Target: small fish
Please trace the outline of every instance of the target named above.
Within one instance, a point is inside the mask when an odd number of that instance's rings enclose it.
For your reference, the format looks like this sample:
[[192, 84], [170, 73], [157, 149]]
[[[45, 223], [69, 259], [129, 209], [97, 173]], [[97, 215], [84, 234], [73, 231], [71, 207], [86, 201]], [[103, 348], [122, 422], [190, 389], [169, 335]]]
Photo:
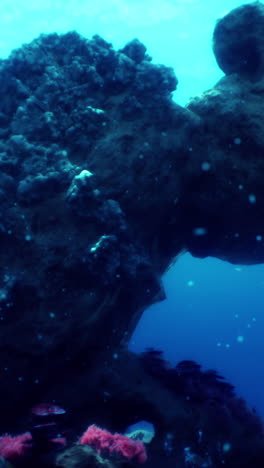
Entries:
[[31, 411], [32, 415], [32, 424], [31, 428], [32, 440], [32, 450], [36, 453], [47, 453], [64, 448], [67, 442], [65, 437], [63, 437], [61, 427], [66, 410], [57, 405], [49, 403], [39, 403], [33, 407]]
[[66, 413], [66, 410], [57, 405], [52, 404], [48, 403], [42, 403], [35, 405], [31, 410], [33, 415], [42, 417], [51, 416], [55, 416], [62, 415]]

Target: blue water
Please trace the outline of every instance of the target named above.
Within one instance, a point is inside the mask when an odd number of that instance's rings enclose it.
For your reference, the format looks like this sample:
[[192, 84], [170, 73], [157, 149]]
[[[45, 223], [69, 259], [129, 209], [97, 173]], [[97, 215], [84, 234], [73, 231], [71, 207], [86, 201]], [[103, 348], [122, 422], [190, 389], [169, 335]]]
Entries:
[[192, 258], [190, 254], [184, 254], [164, 276], [164, 284], [167, 296], [167, 301], [154, 305], [145, 312], [135, 332], [130, 345], [131, 349], [137, 352], [142, 351], [146, 347], [156, 347], [165, 351], [165, 357], [173, 363], [185, 359], [195, 360], [207, 368], [215, 368], [230, 381], [235, 384], [238, 394], [246, 398], [250, 406], [256, 408], [259, 414], [264, 418], [264, 402], [263, 398], [264, 384], [264, 368], [263, 364], [264, 346], [263, 336], [264, 326], [263, 294], [264, 290], [264, 266], [235, 266], [213, 258], [203, 259]]
[[[189, 255], [183, 255], [164, 277], [167, 300], [146, 311], [132, 339], [131, 348], [137, 352], [148, 346], [160, 347], [172, 362], [183, 359], [195, 359], [207, 367], [216, 368], [235, 384], [239, 393], [247, 399], [251, 406], [255, 406], [264, 418], [264, 403], [262, 395], [264, 390], [264, 368], [262, 363], [264, 347], [262, 336], [264, 328], [263, 300], [264, 284], [264, 266], [236, 267], [214, 259], [195, 260]], [[11, 50], [43, 33], [55, 32], [62, 33], [74, 29], [89, 39], [93, 34], [100, 34], [117, 48], [123, 47], [126, 42], [137, 36], [148, 48], [148, 52], [156, 63], [162, 63], [173, 67], [180, 81], [174, 100], [184, 105], [190, 97], [196, 95], [213, 86], [222, 75], [216, 64], [211, 48], [212, 33], [216, 19], [231, 9], [239, 6], [243, 2], [232, 0], [215, 1], [209, 0], [23, 0], [0, 0], [0, 58], [6, 58]]]

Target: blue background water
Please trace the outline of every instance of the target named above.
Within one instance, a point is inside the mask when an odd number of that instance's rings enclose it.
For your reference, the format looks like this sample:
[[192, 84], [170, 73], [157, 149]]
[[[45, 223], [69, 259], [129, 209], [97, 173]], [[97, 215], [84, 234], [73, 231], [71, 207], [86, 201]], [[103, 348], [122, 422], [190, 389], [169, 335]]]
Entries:
[[[180, 257], [164, 278], [167, 300], [150, 308], [145, 313], [131, 341], [131, 349], [139, 352], [147, 346], [155, 346], [163, 349], [167, 358], [174, 362], [183, 359], [195, 359], [207, 367], [216, 368], [235, 384], [239, 393], [264, 416], [264, 403], [262, 395], [264, 388], [263, 344], [264, 326], [263, 300], [264, 284], [264, 266], [238, 267], [213, 259], [196, 260], [187, 254]], [[99, 34], [118, 48], [137, 36], [148, 48], [148, 52], [156, 63], [162, 63], [173, 67], [179, 80], [178, 90], [175, 94], [175, 100], [184, 105], [190, 96], [194, 96], [213, 86], [222, 75], [216, 64], [211, 48], [212, 33], [216, 19], [231, 9], [239, 6], [243, 2], [231, 0], [141, 0], [0, 0], [0, 57], [6, 58], [11, 50], [43, 33], [56, 32], [61, 33], [74, 30], [89, 38], [94, 34]]]
[[263, 364], [264, 348], [263, 338], [264, 330], [264, 315], [263, 304], [264, 282], [264, 266], [235, 266], [213, 258], [196, 259], [185, 253], [164, 276], [164, 284], [168, 300], [150, 307], [144, 314], [131, 341], [131, 349], [135, 351], [141, 351], [146, 347], [154, 346], [165, 351], [165, 356], [173, 363], [183, 359], [194, 359], [207, 368], [215, 368], [230, 381], [235, 384], [238, 394], [246, 398], [251, 407], [255, 407], [264, 419], [264, 403], [263, 399], [264, 383], [264, 368]]

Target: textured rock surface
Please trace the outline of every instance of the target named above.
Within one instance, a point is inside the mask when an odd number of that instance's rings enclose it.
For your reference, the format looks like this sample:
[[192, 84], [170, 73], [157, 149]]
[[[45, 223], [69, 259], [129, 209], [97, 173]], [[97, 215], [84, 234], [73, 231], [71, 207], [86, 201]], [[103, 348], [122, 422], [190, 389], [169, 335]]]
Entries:
[[219, 20], [214, 30], [213, 45], [214, 51], [218, 64], [223, 71], [227, 74], [237, 73], [246, 78], [253, 80], [257, 80], [264, 74], [264, 40], [263, 36], [264, 20], [264, 7], [263, 3], [258, 1], [244, 5], [232, 11]]
[[264, 214], [264, 194], [262, 189], [263, 185], [264, 164], [263, 153], [264, 137], [263, 118], [262, 114], [264, 81], [260, 81], [254, 84], [248, 81], [244, 81], [237, 75], [230, 75], [222, 79], [213, 89], [194, 99], [187, 107], [201, 117], [204, 127], [203, 144], [206, 149], [208, 168], [203, 174], [196, 173], [191, 175], [186, 197], [190, 223], [194, 226], [198, 224], [206, 228], [206, 236], [190, 236], [186, 246], [194, 255], [201, 256], [212, 255], [236, 263], [247, 264], [263, 262], [264, 256], [263, 240], [264, 236], [263, 218]]
[[91, 449], [88, 447], [76, 446], [69, 449], [62, 454], [57, 457], [56, 465], [55, 466], [59, 468], [88, 468], [92, 467], [111, 468], [116, 468], [121, 465], [114, 464], [107, 460], [104, 460]]
[[[180, 234], [168, 244], [166, 233], [171, 221], [171, 210], [177, 209], [178, 195], [181, 190], [180, 169], [187, 163], [189, 156], [188, 145], [191, 134], [197, 127], [197, 117], [171, 102], [171, 94], [177, 82], [172, 69], [152, 65], [143, 45], [135, 41], [125, 47], [124, 52], [115, 52], [110, 45], [97, 36], [89, 42], [73, 32], [63, 36], [44, 36], [14, 52], [8, 60], [2, 62], [0, 70], [1, 94], [0, 114], [1, 124], [0, 156], [1, 178], [0, 234], [1, 238], [1, 325], [0, 354], [4, 378], [1, 388], [2, 426], [19, 412], [40, 399], [44, 392], [63, 378], [66, 382], [83, 366], [90, 369], [100, 364], [101, 353], [112, 353], [112, 347], [128, 339], [141, 312], [147, 305], [163, 297], [160, 275], [174, 254], [183, 247]], [[171, 135], [168, 140], [167, 129]]]
[[[72, 416], [79, 419], [79, 428], [85, 430], [88, 425], [94, 423], [113, 432], [123, 433], [128, 425], [143, 419], [153, 422], [155, 429], [155, 436], [152, 442], [146, 446], [148, 460], [142, 465], [124, 463], [122, 466], [143, 466], [147, 468], [173, 467], [186, 468], [188, 458], [184, 448], [189, 447], [198, 468], [205, 466], [236, 468], [262, 467], [264, 462], [264, 442], [261, 422], [253, 411], [247, 408], [244, 401], [236, 396], [233, 387], [213, 370], [203, 371], [196, 363], [189, 361], [181, 362], [174, 368], [168, 366], [162, 359], [162, 354], [153, 350], [138, 358], [131, 353], [123, 352], [119, 353], [118, 358], [112, 362], [106, 363], [101, 372], [101, 384], [96, 387], [100, 389], [91, 401], [85, 401], [82, 395], [82, 412], [76, 406], [72, 408]], [[86, 468], [87, 458], [83, 449], [68, 449], [57, 457], [57, 466], [65, 468], [75, 466]], [[69, 392], [64, 400], [77, 404], [76, 398], [71, 398]], [[222, 449], [226, 440], [230, 445], [230, 451]], [[91, 467], [97, 459], [91, 454]], [[82, 387], [79, 382], [73, 392]], [[118, 460], [110, 458], [115, 466]]]
[[206, 235], [196, 237], [187, 232], [187, 247], [194, 255], [201, 256], [212, 255], [236, 263], [246, 264], [263, 262], [264, 256], [263, 246], [264, 232], [263, 220], [264, 208], [264, 197], [262, 188], [264, 169], [263, 159], [264, 137], [263, 113], [264, 65], [264, 43], [263, 38], [264, 16], [264, 5], [260, 2], [254, 2], [233, 10], [217, 22], [214, 33], [214, 50], [218, 63], [227, 75], [215, 87], [189, 103], [188, 108], [201, 118], [203, 130], [200, 144], [204, 146], [205, 163], [203, 174], [193, 170], [185, 188], [186, 210], [190, 224], [194, 226], [198, 224], [202, 226]]

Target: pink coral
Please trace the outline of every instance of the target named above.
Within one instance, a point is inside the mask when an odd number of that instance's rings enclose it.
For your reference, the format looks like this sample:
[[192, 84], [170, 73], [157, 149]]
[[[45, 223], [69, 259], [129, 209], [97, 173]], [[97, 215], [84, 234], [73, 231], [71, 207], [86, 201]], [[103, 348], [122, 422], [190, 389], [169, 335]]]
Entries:
[[95, 450], [101, 455], [106, 456], [117, 456], [124, 459], [128, 460], [132, 460], [136, 462], [142, 463], [147, 460], [147, 456], [144, 444], [140, 441], [136, 440], [133, 440], [128, 437], [118, 433], [112, 434], [106, 430], [100, 428], [95, 425], [90, 425], [84, 433], [79, 440], [80, 444], [92, 446], [91, 447]]
[[0, 437], [0, 456], [8, 460], [12, 460], [20, 457], [24, 455], [28, 449], [31, 447], [30, 443], [32, 440], [32, 435], [29, 432], [13, 437], [8, 434], [4, 435], [5, 436]]

